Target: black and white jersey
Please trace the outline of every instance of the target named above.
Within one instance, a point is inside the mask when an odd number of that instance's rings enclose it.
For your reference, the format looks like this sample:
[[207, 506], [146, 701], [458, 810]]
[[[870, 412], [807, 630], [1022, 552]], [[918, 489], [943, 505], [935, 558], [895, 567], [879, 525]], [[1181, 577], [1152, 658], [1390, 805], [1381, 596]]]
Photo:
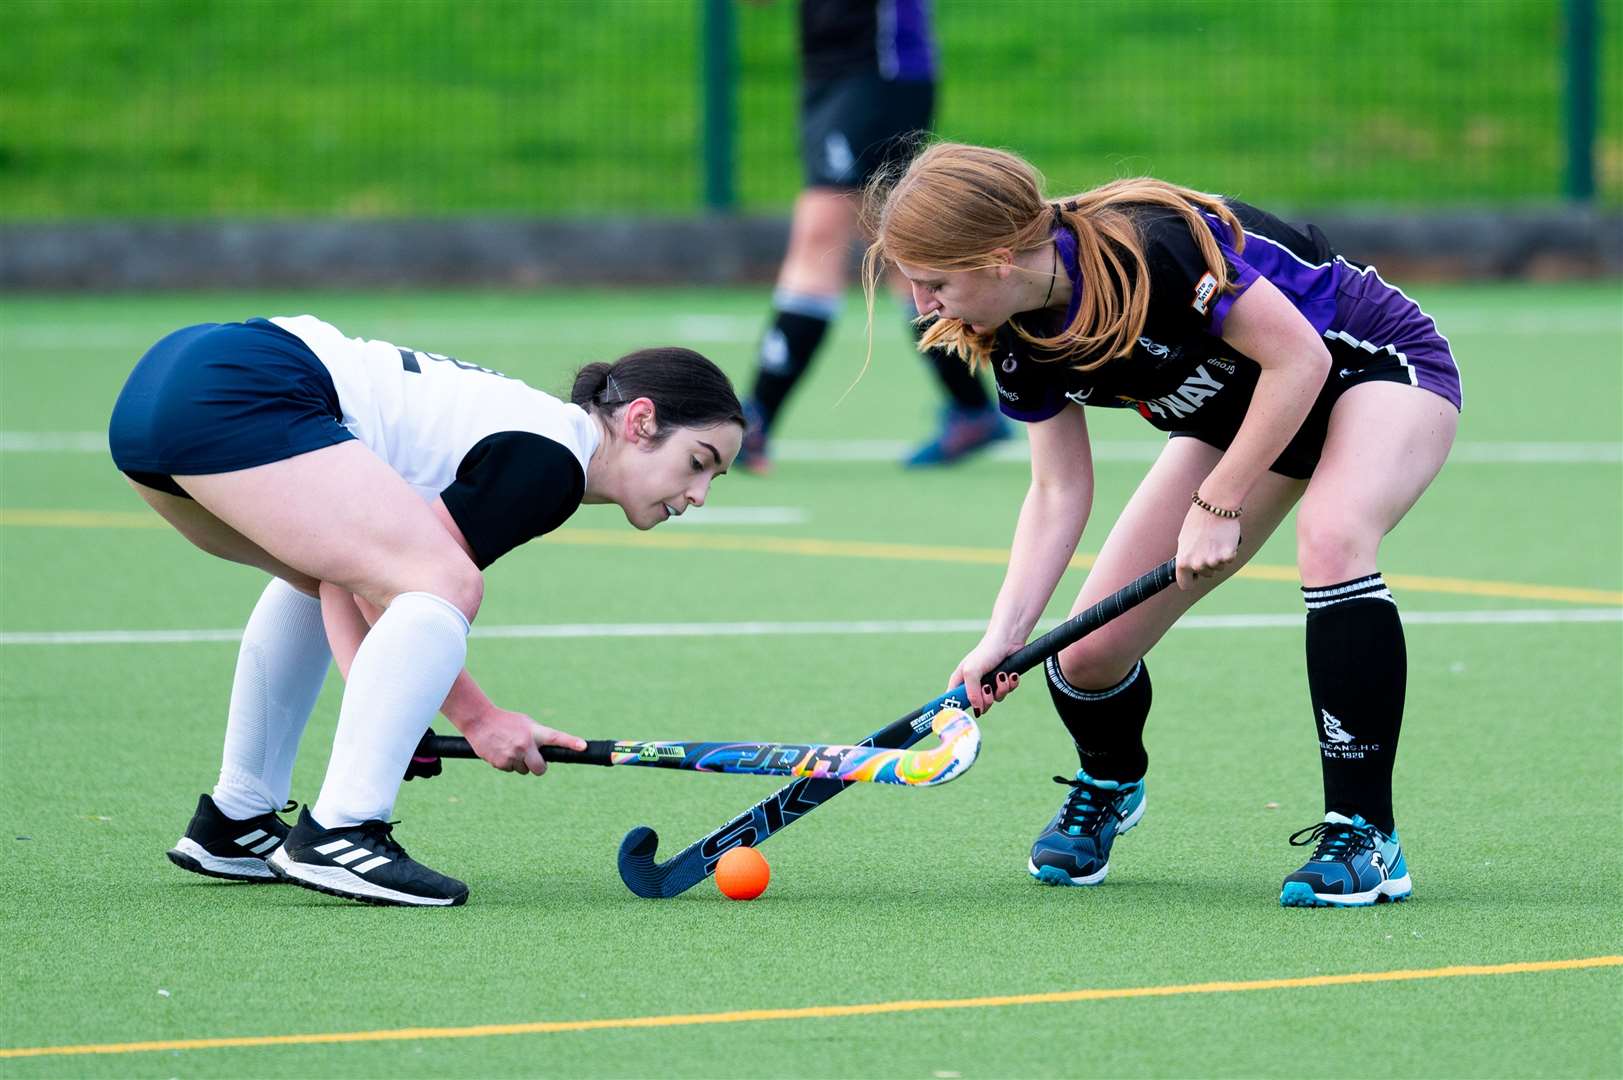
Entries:
[[[1090, 358], [1042, 356], [1007, 325], [999, 330], [993, 365], [1002, 410], [1013, 419], [1036, 422], [1056, 415], [1070, 403], [1096, 407], [1133, 408], [1159, 430], [1213, 435], [1221, 446], [1239, 428], [1261, 370], [1255, 361], [1221, 339], [1223, 324], [1236, 299], [1260, 277], [1271, 281], [1323, 338], [1333, 360], [1331, 378], [1349, 378], [1377, 363], [1392, 364], [1412, 384], [1435, 389], [1459, 406], [1457, 373], [1433, 321], [1370, 269], [1336, 255], [1323, 233], [1311, 225], [1300, 230], [1252, 206], [1229, 200], [1246, 235], [1243, 254], [1236, 251], [1227, 227], [1211, 213], [1201, 215], [1225, 260], [1233, 291], [1221, 294], [1185, 218], [1170, 209], [1151, 205], [1130, 209], [1141, 235], [1149, 278], [1148, 316], [1132, 352], [1086, 372], [1075, 368]], [[1053, 234], [1074, 288], [1070, 319], [1088, 282], [1077, 283], [1076, 238], [1069, 228], [1059, 228]], [[1031, 331], [1049, 334], [1054, 328], [1028, 324]]]
[[514, 547], [559, 527], [579, 506], [583, 497], [587, 464], [599, 444], [599, 430], [583, 409], [494, 371], [443, 356], [373, 340], [351, 338], [311, 315], [271, 318], [272, 323], [304, 341], [330, 374], [342, 409], [342, 424], [404, 479], [426, 502], [441, 497], [483, 568]]

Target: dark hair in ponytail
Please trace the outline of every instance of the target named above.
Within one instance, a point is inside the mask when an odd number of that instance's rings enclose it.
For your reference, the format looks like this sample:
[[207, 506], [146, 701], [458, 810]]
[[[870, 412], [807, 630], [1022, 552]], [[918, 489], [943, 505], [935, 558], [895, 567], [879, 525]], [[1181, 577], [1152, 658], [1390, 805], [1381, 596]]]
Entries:
[[708, 428], [730, 422], [745, 428], [746, 423], [741, 404], [728, 377], [711, 360], [693, 350], [677, 347], [662, 347], [639, 350], [623, 356], [612, 363], [598, 362], [587, 364], [576, 373], [569, 399], [581, 408], [606, 416], [635, 399], [646, 397], [655, 405], [655, 443], [665, 440], [676, 428]]

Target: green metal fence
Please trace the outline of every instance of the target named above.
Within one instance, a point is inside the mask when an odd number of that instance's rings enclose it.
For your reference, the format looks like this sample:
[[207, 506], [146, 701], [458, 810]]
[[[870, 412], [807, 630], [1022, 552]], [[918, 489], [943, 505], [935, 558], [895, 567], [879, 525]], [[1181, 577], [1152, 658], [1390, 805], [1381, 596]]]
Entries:
[[[130, 216], [355, 216], [697, 214], [710, 205], [752, 212], [781, 211], [797, 190], [795, 5], [717, 0], [6, 0], [0, 14], [9, 59], [0, 68], [0, 217], [13, 220]], [[1623, 204], [1623, 0], [1053, 0], [936, 0], [943, 79], [938, 129], [943, 135], [1018, 148], [1067, 189], [1142, 171], [1280, 206], [1444, 206], [1554, 202], [1574, 195]], [[706, 63], [722, 76], [723, 94], [705, 96]]]

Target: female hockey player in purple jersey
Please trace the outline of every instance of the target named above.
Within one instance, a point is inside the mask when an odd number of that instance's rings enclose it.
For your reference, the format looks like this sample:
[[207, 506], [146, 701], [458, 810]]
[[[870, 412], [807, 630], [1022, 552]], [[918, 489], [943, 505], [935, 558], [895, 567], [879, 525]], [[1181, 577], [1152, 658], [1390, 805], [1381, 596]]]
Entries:
[[1297, 229], [1247, 204], [1145, 178], [1122, 180], [1066, 199], [1045, 200], [1036, 170], [1008, 152], [943, 142], [926, 150], [898, 177], [871, 185], [866, 210], [876, 237], [865, 267], [870, 296], [876, 271], [888, 260], [911, 280], [919, 311], [936, 317], [920, 344], [949, 346], [974, 366], [991, 365], [1005, 414], [1028, 425], [1033, 474], [1013, 538], [1009, 565], [984, 636], [953, 671], [979, 709], [1003, 698], [1015, 680], [983, 685], [984, 675], [1025, 641], [1078, 544], [1092, 504], [1093, 480], [1085, 407], [1131, 408], [1171, 436], [1104, 542], [1072, 610], [1082, 610], [1169, 557], [1176, 557], [1178, 585], [1061, 653], [1045, 666], [1049, 691], [1081, 759], [1062, 806], [1032, 847], [1028, 870], [1043, 883], [1090, 885], [1104, 880], [1113, 841], [1142, 818], [1147, 758], [1141, 736], [1152, 698], [1144, 656], [1184, 612], [1243, 565], [1296, 505], [1298, 563], [1307, 610], [1307, 668], [1324, 769], [1325, 818], [1291, 840], [1316, 846], [1305, 865], [1285, 878], [1280, 900], [1289, 906], [1362, 905], [1408, 897], [1411, 887], [1392, 815], [1391, 776], [1405, 695], [1406, 653], [1397, 608], [1377, 568], [1378, 546], [1439, 472], [1455, 436], [1461, 399], [1457, 367], [1433, 320], [1370, 268], [1336, 255], [1317, 228]]
[[[420, 906], [462, 904], [467, 886], [413, 861], [393, 838], [388, 818], [414, 748], [436, 711], [442, 711], [488, 763], [500, 769], [539, 775], [546, 768], [538, 746], [585, 747], [580, 739], [494, 705], [464, 669], [469, 625], [481, 605], [483, 568], [516, 546], [555, 529], [583, 503], [617, 503], [633, 526], [645, 530], [702, 502], [738, 452], [744, 429], [742, 408], [726, 376], [706, 358], [683, 348], [648, 349], [580, 370], [568, 403], [476, 365], [379, 341], [350, 338], [312, 316], [186, 327], [162, 339], [136, 365], [115, 406], [109, 431], [113, 460], [146, 502], [197, 548], [273, 575], [244, 632], [230, 702], [221, 774], [169, 858], [198, 874], [252, 881], [283, 880], [363, 902]], [[291, 829], [280, 819], [301, 734], [333, 658], [347, 677], [332, 754], [319, 796]]]

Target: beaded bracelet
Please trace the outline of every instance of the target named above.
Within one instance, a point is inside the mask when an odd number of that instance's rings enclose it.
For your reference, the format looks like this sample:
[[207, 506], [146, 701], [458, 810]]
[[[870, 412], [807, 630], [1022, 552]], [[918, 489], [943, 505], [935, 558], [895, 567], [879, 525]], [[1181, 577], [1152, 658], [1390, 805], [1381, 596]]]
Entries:
[[1201, 498], [1197, 489], [1191, 496], [1191, 503], [1201, 509], [1220, 518], [1229, 519], [1237, 519], [1241, 517], [1243, 512], [1241, 508], [1227, 509], [1218, 507], [1208, 503]]

